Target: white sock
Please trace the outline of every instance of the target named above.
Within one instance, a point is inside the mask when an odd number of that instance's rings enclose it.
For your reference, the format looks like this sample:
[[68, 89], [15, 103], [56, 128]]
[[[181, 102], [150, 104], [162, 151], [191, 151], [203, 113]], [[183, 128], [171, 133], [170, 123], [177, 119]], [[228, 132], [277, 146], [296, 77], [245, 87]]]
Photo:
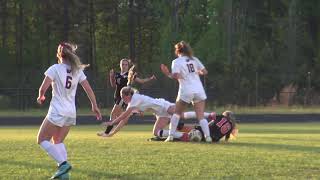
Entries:
[[173, 136], [176, 130], [177, 126], [179, 122], [180, 116], [176, 114], [173, 114], [170, 121], [169, 130], [169, 136]]
[[45, 140], [40, 143], [40, 145], [49, 155], [51, 157], [59, 164], [61, 164], [64, 160], [64, 158], [63, 157], [55, 146], [56, 145], [54, 145], [48, 141]]
[[58, 143], [60, 144], [55, 144], [56, 148], [57, 150], [58, 148], [58, 150], [62, 156], [65, 162], [66, 160], [67, 162], [67, 153], [64, 143]]
[[[179, 138], [183, 136], [183, 133], [178, 131], [176, 131], [173, 135], [174, 138]], [[162, 136], [160, 137], [168, 137], [169, 134], [169, 130], [162, 130]], [[159, 138], [160, 136], [160, 134], [158, 133]], [[160, 129], [159, 133], [161, 131]]]
[[199, 123], [203, 132], [204, 132], [205, 137], [211, 136], [210, 135], [210, 133], [208, 125], [208, 121], [205, 119], [203, 119], [199, 121]]
[[205, 112], [204, 113], [204, 118], [208, 118], [211, 113]]
[[193, 111], [189, 112], [184, 112], [184, 113], [183, 115], [184, 119], [189, 119], [196, 118], [196, 113]]
[[[183, 114], [184, 119], [191, 119], [194, 118], [192, 119], [196, 118], [196, 113], [193, 111], [189, 112], [184, 112], [184, 116]], [[210, 114], [211, 113], [205, 112], [204, 113], [204, 117], [207, 118], [208, 118], [208, 117]]]

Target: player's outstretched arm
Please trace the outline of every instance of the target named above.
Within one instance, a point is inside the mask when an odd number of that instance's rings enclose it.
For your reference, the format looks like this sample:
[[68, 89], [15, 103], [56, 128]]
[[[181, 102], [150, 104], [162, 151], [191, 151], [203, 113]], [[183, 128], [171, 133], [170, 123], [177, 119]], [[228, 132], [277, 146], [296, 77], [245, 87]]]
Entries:
[[150, 76], [152, 77], [141, 79], [143, 78], [136, 77], [134, 80], [134, 81], [139, 83], [142, 84], [149, 82], [153, 80], [156, 80], [156, 76], [154, 75]]
[[107, 122], [109, 126], [110, 125], [113, 125], [117, 123], [119, 124], [105, 137], [111, 137], [119, 131], [122, 127], [126, 125], [128, 121], [130, 116], [131, 116], [133, 109], [134, 108], [129, 108], [118, 117], [112, 121], [111, 122]]
[[46, 76], [43, 81], [39, 89], [39, 94], [37, 99], [37, 103], [40, 104], [42, 104], [44, 102], [45, 98], [45, 94], [48, 88], [52, 82], [52, 80], [47, 76]]
[[96, 98], [94, 93], [88, 81], [86, 80], [85, 80], [81, 82], [81, 84], [88, 97], [90, 101], [92, 106], [92, 110], [96, 115], [97, 120], [101, 120], [102, 118], [102, 114], [101, 116], [100, 110], [97, 105]]
[[164, 74], [168, 77], [172, 79], [177, 79], [175, 80], [182, 79], [182, 76], [178, 73], [174, 73], [172, 74], [169, 70], [167, 66], [163, 64], [161, 64], [160, 67], [161, 70], [163, 74]]

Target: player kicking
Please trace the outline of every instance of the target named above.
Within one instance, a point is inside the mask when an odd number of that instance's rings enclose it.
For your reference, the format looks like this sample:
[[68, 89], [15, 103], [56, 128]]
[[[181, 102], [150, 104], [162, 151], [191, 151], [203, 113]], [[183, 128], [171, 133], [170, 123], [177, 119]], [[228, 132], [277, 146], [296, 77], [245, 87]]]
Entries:
[[57, 50], [58, 64], [53, 65], [44, 73], [45, 77], [39, 89], [39, 95], [36, 101], [41, 105], [45, 99], [45, 94], [50, 85], [52, 86], [52, 97], [47, 115], [44, 120], [39, 130], [37, 138], [37, 142], [58, 164], [58, 169], [51, 179], [54, 179], [64, 177], [68, 177], [68, 172], [71, 168], [71, 166], [67, 160], [67, 152], [63, 142], [69, 131], [71, 126], [76, 124], [76, 118], [75, 97], [78, 84], [81, 84], [87, 94], [92, 106], [92, 110], [95, 114], [98, 120], [101, 120], [101, 114], [96, 102], [96, 99], [93, 91], [89, 83], [86, 79], [83, 69], [88, 66], [82, 64], [75, 52], [77, 46], [67, 43], [60, 43]]
[[[136, 93], [134, 89], [130, 87], [124, 87], [121, 91], [121, 97], [128, 106], [125, 112], [124, 112], [117, 118], [112, 121], [107, 122], [107, 125], [112, 125], [119, 124], [108, 134], [103, 135], [103, 137], [110, 137], [117, 133], [127, 122], [132, 113], [136, 111], [143, 112], [147, 110], [151, 110], [156, 115], [156, 121], [154, 125], [153, 132], [154, 135], [160, 137], [168, 137], [169, 131], [164, 129], [169, 123], [171, 117], [175, 111], [175, 104], [169, 102], [163, 99], [158, 99]], [[192, 118], [196, 117], [196, 112], [187, 112], [182, 114], [182, 118]], [[185, 133], [177, 131], [172, 135], [176, 138], [181, 138]], [[213, 115], [210, 113], [205, 113], [206, 117], [209, 118]]]

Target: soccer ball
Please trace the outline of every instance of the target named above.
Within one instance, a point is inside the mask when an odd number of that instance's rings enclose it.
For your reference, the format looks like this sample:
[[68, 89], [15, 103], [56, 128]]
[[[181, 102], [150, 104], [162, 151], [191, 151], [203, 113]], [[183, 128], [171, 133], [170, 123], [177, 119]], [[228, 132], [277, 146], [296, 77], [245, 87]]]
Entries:
[[193, 129], [188, 133], [189, 139], [190, 141], [195, 142], [200, 142], [202, 138], [202, 134], [199, 130]]

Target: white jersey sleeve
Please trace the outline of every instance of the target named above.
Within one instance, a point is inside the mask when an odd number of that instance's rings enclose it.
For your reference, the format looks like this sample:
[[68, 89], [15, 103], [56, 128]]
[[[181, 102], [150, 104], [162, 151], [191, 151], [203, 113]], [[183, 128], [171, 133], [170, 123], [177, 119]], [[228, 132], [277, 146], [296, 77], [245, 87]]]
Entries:
[[55, 71], [55, 67], [54, 66], [50, 66], [47, 70], [48, 71], [45, 71], [44, 75], [49, 77], [51, 80], [55, 80], [56, 79], [56, 75], [57, 73]]
[[193, 60], [194, 58], [195, 64], [197, 69], [200, 70], [205, 69], [205, 67], [198, 58], [194, 57]]
[[79, 75], [79, 83], [84, 82], [82, 81], [86, 80], [86, 76], [83, 71], [84, 70], [80, 70]]
[[139, 100], [139, 95], [134, 94], [131, 99], [130, 103], [128, 103], [127, 109], [133, 107], [138, 107], [141, 103], [142, 102], [140, 98]]
[[172, 74], [175, 73], [180, 73], [180, 69], [181, 69], [180, 65], [175, 59], [172, 63], [171, 70], [172, 68]]

